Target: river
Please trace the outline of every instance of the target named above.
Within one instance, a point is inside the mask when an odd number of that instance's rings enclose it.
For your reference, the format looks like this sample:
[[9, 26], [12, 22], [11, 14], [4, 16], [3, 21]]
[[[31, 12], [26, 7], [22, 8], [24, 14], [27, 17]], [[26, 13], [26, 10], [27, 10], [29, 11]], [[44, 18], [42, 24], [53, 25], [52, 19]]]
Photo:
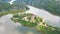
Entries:
[[[28, 27], [22, 26], [22, 25], [18, 23], [14, 23], [11, 19], [11, 17], [14, 15], [11, 14], [10, 14], [0, 17], [0, 34], [39, 34], [41, 33], [36, 30]], [[9, 2], [7, 3], [13, 4], [14, 1], [16, 1], [16, 0], [12, 0]]]
[[12, 0], [7, 3], [13, 4], [14, 1], [16, 1], [16, 0]]
[[[2, 16], [0, 19], [0, 34], [41, 34], [41, 33], [34, 29], [20, 25], [15, 23], [10, 19], [12, 16], [12, 14], [7, 14], [9, 15]], [[58, 16], [53, 15], [48, 12], [48, 11], [41, 9], [36, 8], [32, 6], [26, 6], [30, 8], [31, 9], [26, 12], [27, 13], [32, 13], [45, 19], [46, 19], [46, 23], [50, 25], [51, 26], [60, 28], [60, 22], [59, 24], [60, 20], [60, 17]], [[17, 0], [13, 0], [9, 2], [11, 4], [14, 3], [12, 2]]]
[[[20, 25], [15, 23], [10, 19], [13, 15], [11, 14], [10, 14], [0, 17], [0, 34], [41, 34], [41, 33], [34, 29]], [[48, 11], [41, 9], [36, 8], [31, 6], [26, 6], [30, 8], [31, 9], [26, 12], [27, 13], [32, 13], [45, 19], [46, 19], [48, 24], [55, 27], [59, 27], [60, 29], [60, 22], [59, 24], [60, 18], [59, 16], [57, 16], [53, 15], [48, 12]]]
[[0, 34], [39, 34], [41, 33], [37, 31], [37, 30], [27, 27], [20, 25], [16, 23], [15, 23], [11, 20], [12, 14], [7, 14], [9, 15], [2, 16], [0, 19]]
[[46, 23], [51, 26], [60, 28], [60, 17], [58, 16], [56, 16], [43, 9], [39, 9], [32, 6], [27, 5], [28, 8], [29, 6], [30, 10], [29, 10], [25, 13], [32, 13], [40, 17], [41, 17], [46, 20]]

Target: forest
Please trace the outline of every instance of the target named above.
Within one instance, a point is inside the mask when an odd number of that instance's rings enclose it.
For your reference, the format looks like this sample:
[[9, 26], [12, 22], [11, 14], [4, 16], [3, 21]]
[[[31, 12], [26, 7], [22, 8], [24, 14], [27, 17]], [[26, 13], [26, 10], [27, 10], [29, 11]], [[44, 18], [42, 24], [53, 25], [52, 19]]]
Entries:
[[39, 1], [35, 0], [16, 0], [16, 1], [12, 3], [17, 4], [24, 4], [29, 5], [42, 9], [44, 9], [53, 14], [56, 15], [60, 16], [59, 13], [60, 15], [60, 1], [54, 0], [37, 0]]

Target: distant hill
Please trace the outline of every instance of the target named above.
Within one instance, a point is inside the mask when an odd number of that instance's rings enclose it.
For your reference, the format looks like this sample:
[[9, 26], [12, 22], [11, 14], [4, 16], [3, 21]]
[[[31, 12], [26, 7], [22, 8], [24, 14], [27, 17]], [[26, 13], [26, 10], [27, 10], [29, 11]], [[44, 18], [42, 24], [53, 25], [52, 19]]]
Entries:
[[0, 0], [0, 2], [8, 2], [12, 0], [10, 0]]
[[52, 0], [16, 0], [16, 1], [12, 3], [17, 4], [24, 4], [33, 6], [39, 8], [44, 9], [55, 15], [59, 15], [60, 17], [60, 1]]
[[24, 5], [20, 4], [16, 4], [10, 5], [9, 3], [1, 2], [0, 3], [0, 13], [2, 11], [6, 11], [15, 10], [26, 9], [24, 10], [30, 9]]

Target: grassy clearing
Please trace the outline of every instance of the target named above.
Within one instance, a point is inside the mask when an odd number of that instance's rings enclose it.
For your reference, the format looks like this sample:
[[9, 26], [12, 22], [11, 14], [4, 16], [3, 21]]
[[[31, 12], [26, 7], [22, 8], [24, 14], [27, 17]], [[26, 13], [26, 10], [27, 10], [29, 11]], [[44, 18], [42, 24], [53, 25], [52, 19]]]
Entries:
[[15, 10], [13, 11], [12, 11], [0, 12], [0, 17], [7, 14], [15, 14], [21, 12], [26, 12], [23, 10]]

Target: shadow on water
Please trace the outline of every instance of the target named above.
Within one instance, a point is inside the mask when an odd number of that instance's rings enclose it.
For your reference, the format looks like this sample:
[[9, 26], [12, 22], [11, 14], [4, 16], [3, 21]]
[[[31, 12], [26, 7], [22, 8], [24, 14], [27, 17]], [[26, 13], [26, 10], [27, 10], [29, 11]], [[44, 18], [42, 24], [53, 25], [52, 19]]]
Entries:
[[18, 26], [17, 29], [20, 33], [21, 31], [21, 34], [41, 34], [41, 33], [34, 29], [28, 27], [22, 26]]

